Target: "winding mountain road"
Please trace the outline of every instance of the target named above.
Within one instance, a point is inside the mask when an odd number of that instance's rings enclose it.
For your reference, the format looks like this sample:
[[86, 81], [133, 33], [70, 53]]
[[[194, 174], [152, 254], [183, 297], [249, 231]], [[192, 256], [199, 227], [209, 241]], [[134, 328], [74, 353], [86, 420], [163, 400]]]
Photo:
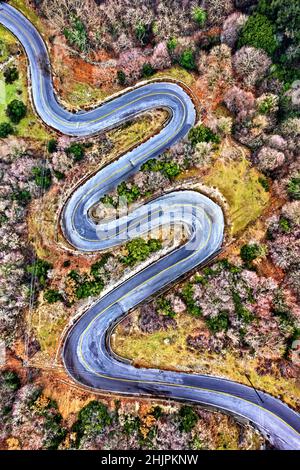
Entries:
[[122, 361], [111, 354], [107, 332], [116, 321], [129, 310], [193, 268], [203, 263], [216, 253], [222, 244], [224, 225], [223, 215], [220, 207], [207, 197], [195, 191], [180, 191], [169, 193], [117, 220], [97, 225], [89, 215], [91, 207], [106, 193], [138, 170], [142, 163], [157, 156], [170, 146], [184, 137], [195, 122], [195, 110], [191, 99], [181, 87], [172, 83], [151, 83], [127, 92], [95, 109], [74, 114], [65, 109], [58, 103], [53, 88], [49, 58], [45, 44], [34, 26], [17, 10], [5, 3], [0, 3], [0, 22], [17, 37], [23, 46], [28, 58], [30, 73], [33, 103], [39, 116], [46, 124], [63, 133], [72, 136], [89, 136], [115, 126], [149, 109], [163, 108], [168, 110], [170, 118], [162, 131], [100, 171], [75, 190], [65, 205], [61, 219], [61, 225], [66, 239], [78, 250], [90, 252], [114, 247], [127, 240], [163, 226], [178, 224], [184, 225], [189, 235], [186, 243], [131, 277], [94, 303], [69, 330], [63, 349], [63, 360], [67, 371], [74, 380], [91, 388], [124, 394], [145, 396], [150, 395], [193, 402], [230, 412], [255, 424], [280, 449], [300, 449], [300, 422], [299, 415], [278, 399], [260, 391], [260, 399], [251, 387], [217, 377], [150, 369], [137, 369], [129, 362]]

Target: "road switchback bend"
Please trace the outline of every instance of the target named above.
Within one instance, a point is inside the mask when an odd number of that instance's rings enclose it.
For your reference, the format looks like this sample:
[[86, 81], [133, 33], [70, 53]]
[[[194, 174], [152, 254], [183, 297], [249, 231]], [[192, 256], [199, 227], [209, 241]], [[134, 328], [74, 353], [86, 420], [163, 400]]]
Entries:
[[134, 275], [94, 303], [71, 328], [66, 338], [63, 349], [63, 361], [70, 376], [77, 382], [91, 388], [120, 394], [163, 397], [197, 403], [225, 411], [250, 421], [267, 436], [276, 447], [283, 449], [300, 449], [300, 422], [299, 415], [278, 399], [262, 392], [258, 396], [253, 388], [218, 377], [152, 369], [137, 369], [129, 363], [120, 360], [110, 351], [106, 333], [115, 322], [129, 310], [193, 268], [202, 264], [217, 252], [222, 243], [224, 227], [223, 213], [217, 204], [199, 192], [187, 190], [169, 193], [117, 220], [96, 225], [89, 215], [91, 207], [106, 193], [135, 173], [146, 160], [156, 157], [184, 137], [195, 122], [195, 109], [192, 101], [186, 92], [177, 84], [164, 82], [148, 84], [129, 91], [94, 109], [85, 112], [71, 113], [60, 105], [56, 98], [53, 86], [49, 58], [45, 44], [35, 27], [17, 10], [5, 3], [0, 3], [0, 22], [17, 37], [22, 44], [28, 58], [33, 102], [37, 113], [46, 124], [68, 136], [85, 137], [104, 131], [130, 119], [147, 110], [162, 108], [167, 109], [170, 117], [166, 125], [159, 133], [98, 172], [72, 193], [63, 210], [61, 224], [66, 239], [78, 250], [90, 252], [111, 248], [166, 224], [182, 224], [188, 230], [189, 238], [185, 244]]

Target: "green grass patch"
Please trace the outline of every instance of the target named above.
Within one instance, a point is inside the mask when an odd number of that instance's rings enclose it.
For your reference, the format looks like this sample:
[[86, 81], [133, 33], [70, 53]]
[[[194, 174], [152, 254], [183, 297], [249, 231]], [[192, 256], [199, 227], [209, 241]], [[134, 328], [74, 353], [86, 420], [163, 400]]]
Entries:
[[223, 195], [226, 199], [229, 207], [229, 215], [232, 223], [231, 232], [233, 235], [245, 229], [247, 225], [255, 220], [260, 216], [267, 204], [270, 196], [261, 185], [260, 181], [261, 175], [256, 169], [250, 167], [248, 160], [244, 156], [239, 160], [216, 160], [205, 179], [205, 183], [211, 186], [215, 186]]
[[7, 122], [9, 120], [6, 114], [7, 105], [15, 99], [23, 101], [27, 106], [27, 112], [25, 117], [15, 126], [16, 134], [20, 137], [27, 137], [39, 140], [49, 139], [50, 133], [42, 125], [34, 114], [30, 105], [27, 88], [27, 82], [25, 77], [20, 71], [19, 78], [10, 84], [5, 83], [3, 72], [0, 72], [0, 87], [1, 91], [0, 110], [0, 122]]

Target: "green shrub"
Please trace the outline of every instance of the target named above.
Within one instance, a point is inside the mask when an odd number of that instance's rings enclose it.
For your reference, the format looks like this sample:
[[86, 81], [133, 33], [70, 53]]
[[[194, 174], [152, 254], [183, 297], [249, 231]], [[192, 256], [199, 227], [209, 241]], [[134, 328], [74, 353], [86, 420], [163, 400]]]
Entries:
[[269, 55], [273, 55], [278, 46], [278, 44], [275, 33], [275, 28], [271, 21], [265, 16], [259, 13], [255, 13], [248, 18], [246, 22], [241, 31], [238, 43], [238, 48], [246, 45], [265, 50]]
[[76, 282], [74, 283], [79, 283], [80, 281], [80, 275], [77, 270], [72, 270], [68, 273], [68, 277], [74, 281]]
[[75, 282], [75, 295], [77, 299], [81, 299], [86, 298], [92, 296], [98, 296], [104, 288], [104, 282], [102, 278], [102, 269], [105, 264], [107, 260], [111, 255], [106, 253], [102, 258], [91, 266], [90, 275], [86, 275], [81, 276], [76, 270], [72, 270], [68, 273], [68, 277]]
[[37, 259], [31, 266], [27, 266], [26, 270], [38, 279], [41, 285], [45, 285], [46, 284], [48, 271], [52, 268], [52, 265], [46, 261], [39, 259]]
[[300, 174], [299, 176], [293, 177], [289, 180], [287, 187], [287, 192], [291, 199], [299, 200], [300, 198]]
[[125, 85], [126, 81], [126, 75], [124, 71], [120, 70], [118, 71], [117, 72], [117, 79], [119, 84], [121, 85]]
[[88, 47], [88, 37], [86, 29], [82, 21], [77, 16], [73, 15], [70, 18], [70, 22], [71, 28], [64, 28], [63, 32], [66, 38], [70, 44], [78, 48], [82, 52], [86, 52]]
[[14, 130], [11, 124], [7, 122], [4, 122], [0, 124], [0, 138], [6, 138], [8, 135], [13, 134]]
[[107, 407], [99, 401], [93, 400], [81, 409], [78, 415], [78, 419], [73, 428], [74, 431], [77, 432], [77, 439], [79, 442], [83, 435], [96, 435], [100, 433], [105, 427], [109, 426], [112, 422], [112, 418], [109, 413]]
[[112, 255], [108, 253], [107, 253], [103, 255], [101, 259], [94, 263], [91, 267], [91, 274], [95, 279], [99, 279], [101, 277], [103, 268], [108, 260]]
[[42, 188], [47, 189], [51, 186], [52, 181], [52, 177], [50, 169], [46, 168], [47, 169], [40, 167], [33, 167], [32, 170], [32, 174], [33, 174], [36, 185]]
[[158, 309], [158, 313], [161, 314], [162, 314], [171, 318], [173, 318], [177, 315], [176, 314], [172, 308], [171, 302], [167, 299], [163, 297], [161, 297], [157, 299], [156, 304]]
[[13, 192], [12, 195], [12, 200], [14, 200], [18, 202], [22, 205], [24, 206], [28, 203], [29, 203], [31, 199], [31, 195], [29, 191], [25, 189], [22, 190], [18, 189], [18, 190]]
[[147, 78], [151, 76], [156, 72], [150, 63], [144, 63], [142, 67], [142, 76], [145, 78]]
[[65, 438], [67, 434], [67, 429], [63, 428], [60, 423], [62, 417], [60, 414], [56, 414], [53, 416], [49, 414], [45, 422], [45, 426], [48, 432], [48, 435], [44, 443], [45, 450], [57, 450], [59, 446]]
[[54, 175], [58, 181], [60, 181], [64, 179], [65, 178], [65, 174], [57, 170], [53, 170]]
[[175, 38], [174, 37], [170, 38], [167, 42], [167, 47], [169, 51], [170, 52], [174, 51], [178, 43], [178, 40]]
[[146, 43], [148, 39], [147, 29], [146, 25], [141, 22], [138, 22], [135, 29], [135, 34], [137, 39], [142, 45], [146, 44]]
[[[300, 36], [300, 4], [298, 0], [259, 0], [258, 10], [261, 14], [266, 15], [275, 26], [277, 33], [280, 38], [281, 46], [281, 51], [284, 57], [284, 60], [296, 69], [297, 67], [300, 56], [299, 46]], [[285, 53], [288, 51], [289, 56]]]
[[255, 259], [261, 255], [262, 251], [261, 246], [255, 243], [253, 244], [246, 244], [241, 247], [240, 252], [240, 256], [242, 260], [246, 263], [252, 262]]
[[179, 412], [179, 428], [181, 432], [187, 432], [185, 433], [191, 432], [197, 423], [199, 418], [198, 415], [192, 407], [190, 406], [184, 405], [186, 406], [182, 406]]
[[242, 320], [243, 322], [247, 324], [251, 322], [254, 318], [253, 314], [243, 305], [240, 295], [236, 291], [232, 291], [232, 299], [234, 304], [235, 310], [236, 316], [237, 314], [238, 319]]
[[157, 251], [161, 249], [162, 248], [162, 244], [161, 244], [160, 240], [151, 238], [151, 239], [148, 240], [147, 245], [149, 249], [149, 252], [152, 253]]
[[269, 182], [267, 178], [261, 177], [260, 178], [259, 176], [258, 181], [267, 193], [268, 191], [269, 193], [270, 187]]
[[162, 247], [160, 240], [150, 239], [148, 242], [141, 238], [137, 238], [130, 241], [126, 243], [126, 248], [128, 252], [128, 255], [122, 259], [123, 263], [127, 265], [132, 266], [138, 262], [141, 262], [146, 260], [152, 252], [157, 251]]
[[221, 331], [225, 331], [227, 330], [229, 326], [229, 322], [228, 313], [227, 311], [222, 311], [216, 316], [215, 317], [205, 318], [205, 321], [209, 329], [214, 333]]
[[192, 283], [187, 283], [184, 287], [181, 292], [181, 296], [185, 303], [187, 308], [188, 314], [189, 312], [192, 316], [199, 317], [202, 315], [202, 310], [196, 303], [193, 296], [194, 296], [194, 291]]
[[136, 417], [128, 416], [128, 414], [125, 418], [125, 419], [123, 427], [124, 433], [129, 436], [130, 436], [135, 433], [139, 432], [141, 424], [140, 418], [138, 416]]
[[63, 300], [63, 296], [62, 295], [58, 290], [52, 289], [48, 289], [48, 290], [44, 292], [44, 298], [48, 303], [52, 304], [58, 301], [62, 301]]
[[27, 108], [25, 104], [22, 101], [15, 99], [9, 103], [7, 107], [6, 112], [7, 115], [13, 123], [17, 124], [26, 116]]
[[166, 162], [163, 164], [162, 173], [166, 176], [171, 180], [173, 179], [181, 173], [181, 169], [179, 165], [177, 163], [173, 162]]
[[279, 221], [279, 226], [283, 232], [287, 233], [290, 232], [291, 228], [290, 223], [286, 218], [282, 217], [281, 217]]
[[83, 145], [79, 143], [72, 143], [65, 151], [67, 155], [72, 156], [75, 162], [77, 162], [83, 159], [85, 154], [85, 150]]
[[177, 176], [181, 173], [181, 169], [179, 165], [177, 163], [173, 162], [165, 162], [160, 160], [154, 159], [149, 159], [148, 161], [144, 163], [141, 167], [141, 171], [151, 171], [155, 172], [159, 171], [169, 178], [171, 180]]
[[287, 304], [285, 296], [281, 289], [277, 289], [274, 296], [273, 300], [272, 311], [273, 315], [279, 317], [282, 324], [292, 326], [294, 325], [293, 320], [293, 316], [290, 309]]
[[75, 293], [77, 299], [81, 299], [86, 298], [92, 296], [97, 296], [100, 294], [104, 287], [104, 283], [102, 279], [98, 278], [97, 280], [85, 280], [80, 283], [76, 288]]
[[20, 378], [19, 377], [17, 373], [11, 370], [6, 370], [2, 372], [2, 377], [6, 386], [7, 387], [12, 391], [16, 391], [20, 388], [21, 384]]
[[130, 188], [127, 186], [126, 182], [122, 182], [117, 188], [117, 192], [120, 197], [124, 197], [128, 200], [127, 201], [129, 204], [137, 200], [140, 195], [140, 191], [138, 187], [138, 186], [133, 184]]
[[156, 159], [150, 159], [144, 163], [141, 167], [141, 171], [159, 171], [162, 169], [163, 165], [161, 161]]
[[102, 200], [100, 200], [102, 204], [111, 206], [115, 206], [113, 197], [110, 195], [105, 195], [100, 199]]
[[188, 70], [192, 70], [196, 69], [195, 57], [194, 52], [190, 49], [186, 49], [188, 50], [183, 51], [179, 59], [179, 64], [184, 68]]
[[210, 129], [202, 124], [192, 128], [189, 132], [188, 137], [193, 147], [194, 147], [198, 144], [196, 143], [205, 142], [211, 142], [215, 144], [217, 144], [220, 142], [220, 138]]
[[162, 417], [163, 413], [163, 409], [158, 405], [157, 405], [153, 407], [151, 413], [154, 417], [156, 419], [158, 419]]
[[58, 143], [56, 139], [50, 139], [47, 144], [47, 149], [49, 153], [53, 153], [57, 151], [58, 145]]
[[4, 71], [5, 83], [10, 84], [11, 84], [19, 78], [19, 73], [16, 67], [14, 65], [13, 67], [9, 67]]
[[195, 6], [192, 11], [192, 16], [193, 20], [197, 22], [200, 27], [202, 27], [205, 23], [207, 19], [207, 15], [206, 11], [202, 8], [198, 6]]
[[274, 98], [271, 96], [266, 96], [264, 100], [260, 102], [258, 109], [259, 113], [263, 114], [265, 115], [270, 113], [274, 108]]

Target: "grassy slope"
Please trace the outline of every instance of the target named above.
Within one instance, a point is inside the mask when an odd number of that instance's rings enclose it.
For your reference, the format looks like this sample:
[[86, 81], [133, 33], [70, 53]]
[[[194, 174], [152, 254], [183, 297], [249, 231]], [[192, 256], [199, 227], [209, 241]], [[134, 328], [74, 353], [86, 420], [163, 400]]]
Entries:
[[[240, 155], [238, 158], [217, 158], [211, 166], [208, 173], [204, 178], [204, 182], [210, 186], [215, 186], [224, 195], [229, 207], [229, 216], [232, 224], [231, 229], [231, 234], [235, 235], [245, 229], [248, 224], [256, 220], [261, 214], [268, 203], [269, 199], [269, 193], [265, 191], [259, 181], [260, 174], [256, 169], [251, 167], [241, 146], [238, 146]], [[223, 151], [234, 145], [231, 139], [226, 141]]]
[[135, 364], [140, 366], [190, 371], [221, 376], [249, 385], [245, 373], [249, 374], [253, 383], [258, 389], [262, 389], [277, 396], [280, 394], [284, 395], [284, 400], [291, 405], [300, 404], [300, 390], [295, 381], [269, 375], [259, 376], [255, 369], [257, 365], [257, 358], [244, 360], [230, 353], [224, 354], [208, 353], [204, 352], [198, 353], [188, 349], [186, 345], [186, 337], [190, 334], [195, 334], [196, 329], [201, 327], [202, 319], [196, 319], [187, 314], [181, 314], [176, 317], [178, 325], [177, 329], [171, 329], [150, 334], [144, 334], [133, 328], [130, 334], [122, 328], [122, 323], [118, 327], [112, 344], [115, 351], [123, 357], [133, 359]]
[[[22, 100], [27, 106], [27, 115], [16, 127], [15, 125], [17, 135], [21, 137], [28, 137], [40, 140], [44, 140], [49, 138], [49, 133], [43, 126], [33, 111], [31, 105], [29, 98], [27, 86], [26, 65], [23, 58], [17, 58], [9, 64], [11, 65], [16, 65], [19, 71], [19, 79], [11, 84], [5, 84], [3, 73], [3, 71], [0, 72], [0, 88], [1, 92], [0, 101], [0, 122], [7, 121], [6, 110], [8, 103], [15, 99]], [[13, 35], [0, 26], [0, 35], [3, 46], [0, 50], [0, 62], [6, 62], [9, 58], [11, 47], [16, 47], [18, 43], [17, 42]]]

